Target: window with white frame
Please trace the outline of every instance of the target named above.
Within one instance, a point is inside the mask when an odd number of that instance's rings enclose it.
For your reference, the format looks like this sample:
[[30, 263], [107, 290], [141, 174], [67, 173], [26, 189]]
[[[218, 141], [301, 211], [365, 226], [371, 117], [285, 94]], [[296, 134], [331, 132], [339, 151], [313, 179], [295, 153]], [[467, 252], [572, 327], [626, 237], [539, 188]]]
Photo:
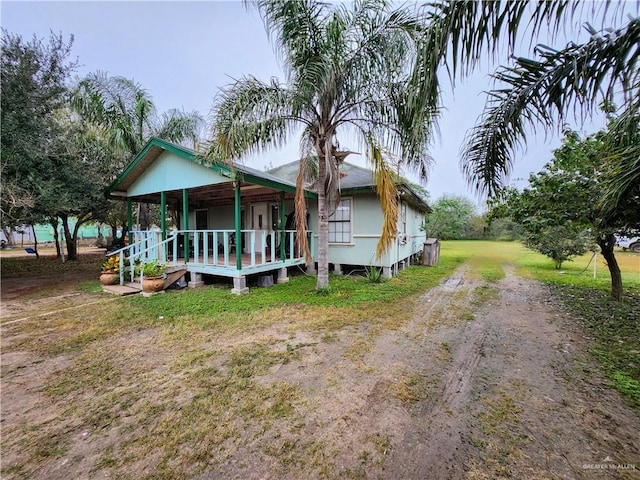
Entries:
[[335, 212], [329, 217], [329, 243], [351, 243], [351, 220], [352, 202], [351, 198], [342, 199]]
[[407, 233], [407, 204], [403, 202], [401, 203], [400, 214], [400, 233], [405, 234]]

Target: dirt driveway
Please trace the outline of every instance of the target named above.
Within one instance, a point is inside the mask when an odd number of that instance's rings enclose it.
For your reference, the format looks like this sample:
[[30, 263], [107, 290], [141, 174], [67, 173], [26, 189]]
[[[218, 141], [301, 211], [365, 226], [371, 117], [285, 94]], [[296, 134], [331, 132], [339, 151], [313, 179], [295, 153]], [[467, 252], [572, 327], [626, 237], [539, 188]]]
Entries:
[[[24, 322], [2, 328], [2, 478], [138, 478], [263, 479], [351, 478], [372, 479], [555, 479], [640, 478], [640, 417], [606, 383], [588, 352], [590, 344], [580, 327], [557, 308], [543, 285], [515, 276], [511, 270], [497, 283], [484, 283], [463, 266], [443, 284], [422, 294], [408, 309], [414, 309], [410, 321], [395, 329], [371, 321], [349, 326], [329, 334], [301, 327], [293, 330], [287, 321], [275, 323], [241, 338], [190, 338], [191, 347], [211, 353], [199, 360], [198, 381], [222, 390], [223, 376], [232, 370], [235, 346], [259, 345], [270, 354], [296, 349], [285, 361], [271, 361], [264, 370], [254, 372], [253, 391], [265, 392], [262, 400], [229, 421], [223, 436], [217, 426], [209, 433], [222, 436], [202, 450], [185, 440], [166, 455], [135, 442], [136, 432], [157, 437], [159, 419], [176, 419], [176, 411], [184, 412], [194, 391], [177, 390], [180, 384], [189, 382], [192, 371], [168, 368], [173, 349], [152, 328], [105, 341], [118, 346], [119, 363], [112, 359], [114, 372], [123, 361], [138, 379], [136, 390], [175, 392], [164, 411], [147, 399], [134, 398], [100, 429], [90, 430], [82, 420], [68, 418], [66, 406], [46, 395], [52, 376], [63, 375], [73, 360], [67, 353], [42, 358], [26, 350]], [[43, 432], [65, 445], [48, 456], [26, 455], [38, 437], [26, 432]], [[285, 395], [292, 400], [265, 423], [254, 423], [251, 416], [272, 408]], [[132, 405], [144, 401], [151, 411], [143, 421]], [[130, 394], [121, 389], [108, 392], [115, 403]], [[35, 322], [57, 334], [43, 317], [26, 321]], [[190, 471], [189, 462], [205, 466]], [[81, 389], [74, 396], [89, 397]], [[104, 353], [106, 342], [95, 348]], [[236, 411], [226, 404], [228, 416]]]

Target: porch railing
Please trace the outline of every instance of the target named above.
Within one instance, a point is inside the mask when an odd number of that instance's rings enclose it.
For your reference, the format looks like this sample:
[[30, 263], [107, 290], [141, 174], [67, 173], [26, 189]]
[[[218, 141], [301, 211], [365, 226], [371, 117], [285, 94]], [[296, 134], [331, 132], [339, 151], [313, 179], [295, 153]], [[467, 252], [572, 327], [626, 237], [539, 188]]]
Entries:
[[[300, 259], [303, 255], [295, 240], [296, 230], [278, 231], [272, 232], [249, 230], [242, 230], [240, 242], [235, 238], [235, 230], [176, 230], [167, 232], [168, 238], [163, 241], [159, 231], [133, 231], [134, 243], [110, 253], [110, 256], [119, 255], [120, 284], [124, 283], [126, 276], [132, 283], [136, 275], [135, 267], [154, 261], [175, 266], [185, 264], [203, 267], [211, 266], [232, 269], [236, 268], [236, 254], [244, 256], [243, 260], [249, 259], [249, 264], [242, 263], [242, 267], [255, 267], [283, 261]], [[315, 238], [311, 231], [307, 233], [312, 256], [315, 249]], [[189, 258], [184, 257], [188, 244]], [[247, 251], [243, 254], [245, 244]]]
[[[129, 275], [129, 281], [134, 282], [136, 274], [136, 266], [142, 266], [155, 260], [161, 263], [167, 263], [166, 250], [172, 242], [175, 243], [176, 238], [172, 236], [163, 241], [157, 241], [158, 237], [149, 235], [149, 236], [135, 243], [126, 246], [118, 250], [109, 253], [109, 257], [119, 254], [119, 264], [120, 284], [123, 285], [125, 280], [126, 275]], [[143, 280], [143, 274], [140, 270], [139, 281], [141, 285]]]
[[[218, 266], [228, 268], [235, 268], [235, 260], [230, 256], [236, 254], [249, 256], [249, 266], [252, 267], [282, 260], [292, 260], [303, 257], [295, 241], [295, 230], [288, 230], [284, 232], [284, 252], [281, 252], [281, 231], [267, 232], [268, 231], [242, 230], [240, 242], [235, 238], [236, 230], [180, 230], [172, 233], [180, 238], [180, 244], [174, 244], [173, 259], [184, 255], [184, 246], [189, 242], [190, 259], [184, 259], [191, 264], [202, 266]], [[314, 237], [309, 233], [310, 242], [314, 242]]]

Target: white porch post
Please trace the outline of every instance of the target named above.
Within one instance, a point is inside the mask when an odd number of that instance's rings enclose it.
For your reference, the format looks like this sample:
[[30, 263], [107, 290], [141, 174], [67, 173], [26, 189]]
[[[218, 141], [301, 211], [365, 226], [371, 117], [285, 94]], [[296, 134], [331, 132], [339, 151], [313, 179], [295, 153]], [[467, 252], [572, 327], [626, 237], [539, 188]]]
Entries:
[[[243, 250], [241, 235], [241, 197], [240, 182], [236, 179], [234, 182], [234, 193], [235, 203], [234, 207], [235, 215], [235, 239], [236, 245], [235, 249], [237, 276], [233, 278], [234, 286], [231, 293], [240, 294], [248, 293], [249, 289], [246, 284], [246, 276], [241, 274], [242, 268], [242, 248]], [[251, 247], [252, 249], [256, 248], [252, 241]]]

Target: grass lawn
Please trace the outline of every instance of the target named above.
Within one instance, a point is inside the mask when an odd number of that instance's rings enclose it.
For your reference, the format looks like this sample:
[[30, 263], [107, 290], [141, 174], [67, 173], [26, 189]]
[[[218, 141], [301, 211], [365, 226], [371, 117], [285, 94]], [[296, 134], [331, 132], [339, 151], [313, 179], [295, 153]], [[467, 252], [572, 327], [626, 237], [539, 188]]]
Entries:
[[571, 262], [564, 262], [562, 270], [556, 270], [552, 260], [526, 248], [517, 242], [451, 241], [442, 243], [442, 257], [466, 257], [476, 272], [487, 280], [498, 279], [504, 274], [502, 266], [506, 264], [515, 265], [517, 273], [550, 284], [565, 308], [574, 315], [588, 330], [596, 342], [592, 353], [598, 357], [604, 370], [616, 388], [640, 408], [640, 255], [616, 249], [616, 257], [621, 269], [625, 294], [624, 302], [616, 302], [610, 299], [611, 283], [608, 269], [601, 255], [597, 256], [596, 278], [592, 277], [594, 272], [592, 254], [579, 257]]
[[[77, 288], [106, 301], [84, 308], [68, 309], [37, 319], [8, 324], [13, 317], [4, 318], [3, 355], [28, 358], [29, 368], [38, 370], [37, 380], [19, 401], [29, 401], [36, 391], [55, 412], [54, 422], [34, 408], [3, 425], [3, 451], [20, 452], [18, 458], [3, 457], [3, 476], [30, 477], [36, 467], [61, 457], [82, 458], [90, 451], [93, 472], [119, 478], [188, 478], [205, 471], [212, 463], [224, 464], [247, 438], [270, 445], [267, 453], [280, 460], [283, 477], [293, 469], [301, 475], [321, 475], [331, 464], [331, 448], [315, 438], [300, 439], [295, 446], [279, 436], [285, 421], [292, 436], [307, 419], [298, 418], [294, 406], [303, 399], [299, 387], [290, 382], [262, 383], [259, 377], [271, 369], [295, 360], [305, 347], [319, 343], [330, 345], [357, 329], [359, 336], [347, 353], [357, 363], [372, 346], [380, 332], [400, 328], [412, 317], [410, 305], [422, 292], [438, 284], [466, 261], [470, 266], [470, 274], [494, 283], [504, 276], [504, 265], [512, 264], [518, 273], [552, 284], [562, 302], [592, 333], [595, 353], [613, 384], [640, 406], [640, 254], [619, 254], [627, 295], [622, 305], [608, 300], [608, 272], [599, 262], [597, 279], [593, 281], [591, 268], [581, 273], [589, 260], [588, 256], [566, 264], [562, 273], [555, 270], [552, 261], [529, 251], [517, 243], [477, 242], [443, 242], [440, 265], [428, 268], [414, 265], [389, 281], [374, 284], [361, 277], [331, 277], [331, 290], [322, 294], [314, 292], [315, 278], [296, 274], [289, 283], [268, 288], [252, 288], [246, 296], [231, 295], [229, 285], [170, 292], [148, 298], [138, 296], [115, 299], [97, 292], [100, 257], [63, 266], [51, 259], [2, 259], [2, 280], [37, 275], [44, 265], [50, 275], [71, 279], [74, 267], [82, 274]], [[327, 383], [345, 381], [338, 367], [327, 375]], [[38, 303], [44, 294], [40, 292], [20, 301]], [[86, 445], [73, 439], [73, 435], [87, 435]], [[144, 459], [153, 469], [139, 469], [139, 459]], [[305, 451], [304, 459], [293, 456], [292, 451]]]
[[[447, 257], [453, 256], [467, 258], [470, 263], [479, 270], [484, 278], [489, 279], [493, 278], [500, 279], [503, 275], [501, 265], [506, 264], [516, 265], [518, 274], [553, 284], [578, 286], [606, 291], [610, 291], [610, 278], [608, 269], [604, 260], [601, 255], [597, 255], [596, 279], [593, 278], [594, 264], [591, 253], [577, 258], [570, 262], [564, 262], [562, 270], [556, 270], [552, 260], [531, 250], [525, 248], [518, 242], [464, 241], [449, 241], [442, 244], [442, 256]], [[627, 293], [640, 294], [640, 254], [635, 254], [616, 249], [616, 257], [622, 272], [623, 284]]]
[[[284, 365], [297, 358], [301, 349], [319, 343], [330, 344], [338, 340], [336, 332], [363, 327], [364, 334], [347, 353], [356, 361], [368, 352], [380, 331], [397, 329], [411, 318], [412, 310], [405, 307], [421, 292], [440, 283], [462, 263], [462, 256], [451, 255], [434, 268], [412, 266], [397, 277], [381, 283], [371, 283], [362, 277], [332, 276], [330, 292], [315, 293], [315, 277], [293, 275], [289, 283], [268, 288], [252, 288], [247, 295], [232, 295], [229, 285], [172, 291], [148, 298], [140, 296], [127, 297], [48, 315], [45, 320], [11, 322], [11, 317], [3, 318], [4, 328], [11, 331], [12, 340], [3, 347], [3, 354], [21, 356], [28, 351], [29, 365], [39, 365], [41, 385], [31, 385], [28, 392], [40, 392], [55, 412], [56, 422], [41, 420], [53, 413], [22, 415], [3, 425], [3, 451], [20, 451], [20, 458], [3, 458], [3, 477], [31, 477], [33, 467], [65, 456], [77, 458], [83, 455], [74, 439], [79, 428], [92, 444], [93, 468], [119, 478], [188, 478], [205, 471], [209, 463], [224, 464], [230, 454], [226, 448], [236, 448], [248, 438], [261, 439], [266, 435], [276, 435], [283, 425], [304, 425], [305, 418], [297, 418], [293, 405], [302, 399], [299, 388], [292, 382], [261, 383], [259, 378], [275, 366]], [[331, 448], [312, 438], [304, 440], [305, 464], [286, 464], [291, 446], [274, 437], [272, 456], [281, 460], [283, 472], [295, 467], [299, 473], [322, 471], [332, 460], [323, 456]], [[30, 258], [3, 260], [3, 278], [37, 275], [38, 265]], [[66, 275], [73, 265], [61, 266], [48, 259], [39, 265], [57, 269], [54, 275]], [[81, 283], [85, 292], [98, 285], [99, 263], [95, 264], [94, 282]], [[136, 462], [143, 458], [155, 467], [149, 472], [139, 471]], [[330, 373], [330, 381], [341, 382], [340, 372]], [[114, 440], [102, 434], [109, 431], [119, 432]], [[83, 270], [92, 262], [82, 262], [76, 266]], [[31, 393], [15, 402], [34, 397]], [[111, 300], [105, 293], [97, 296]]]

